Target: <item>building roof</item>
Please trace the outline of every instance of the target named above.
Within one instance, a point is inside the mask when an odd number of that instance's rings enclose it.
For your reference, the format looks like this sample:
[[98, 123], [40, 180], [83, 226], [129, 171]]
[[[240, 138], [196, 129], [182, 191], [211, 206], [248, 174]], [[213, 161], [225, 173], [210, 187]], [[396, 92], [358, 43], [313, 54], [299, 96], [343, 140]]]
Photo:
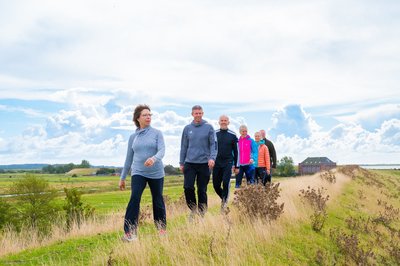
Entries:
[[335, 163], [326, 157], [309, 157], [302, 162], [300, 163], [303, 165], [313, 165], [330, 164], [335, 164]]

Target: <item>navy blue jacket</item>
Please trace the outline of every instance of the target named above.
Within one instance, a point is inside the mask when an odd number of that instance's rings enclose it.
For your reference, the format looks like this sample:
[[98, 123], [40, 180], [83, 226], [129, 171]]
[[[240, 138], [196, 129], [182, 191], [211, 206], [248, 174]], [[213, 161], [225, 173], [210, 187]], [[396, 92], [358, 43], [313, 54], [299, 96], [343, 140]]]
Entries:
[[215, 164], [216, 167], [224, 167], [229, 164], [233, 164], [236, 168], [238, 156], [238, 151], [237, 147], [238, 139], [235, 133], [235, 132], [232, 131], [228, 129], [225, 130], [221, 129], [216, 130], [216, 131], [218, 150], [217, 156]]

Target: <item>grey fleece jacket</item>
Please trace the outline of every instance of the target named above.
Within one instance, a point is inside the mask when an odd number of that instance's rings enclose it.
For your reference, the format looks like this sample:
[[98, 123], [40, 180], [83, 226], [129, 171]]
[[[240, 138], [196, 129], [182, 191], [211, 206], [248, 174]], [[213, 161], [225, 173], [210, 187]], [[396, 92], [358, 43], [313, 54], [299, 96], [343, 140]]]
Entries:
[[[165, 145], [162, 132], [149, 126], [143, 129], [138, 129], [131, 135], [129, 139], [127, 153], [124, 167], [120, 176], [121, 180], [125, 180], [126, 176], [131, 168], [131, 175], [141, 175], [148, 178], [157, 179], [165, 176], [163, 163], [162, 162], [165, 152]], [[144, 166], [144, 162], [151, 156], [155, 162], [151, 167]]]
[[217, 154], [216, 136], [213, 127], [204, 120], [203, 120], [198, 124], [193, 122], [185, 127], [182, 134], [181, 142], [180, 161], [180, 165], [182, 165], [186, 162], [191, 163], [207, 163], [211, 159], [215, 161]]

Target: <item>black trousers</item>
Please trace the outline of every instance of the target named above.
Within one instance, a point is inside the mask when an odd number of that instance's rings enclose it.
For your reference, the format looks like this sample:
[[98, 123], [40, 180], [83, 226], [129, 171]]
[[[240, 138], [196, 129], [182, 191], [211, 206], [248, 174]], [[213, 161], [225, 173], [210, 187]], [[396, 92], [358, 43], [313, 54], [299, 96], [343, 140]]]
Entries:
[[[210, 178], [210, 171], [207, 163], [198, 164], [196, 163], [184, 163], [184, 190], [187, 206], [193, 211], [199, 210], [200, 214], [203, 215], [207, 210], [207, 186], [209, 182]], [[195, 193], [195, 181], [197, 185], [198, 205], [197, 203]]]
[[[230, 185], [230, 181], [232, 173], [232, 164], [228, 164], [225, 166], [215, 166], [213, 170], [212, 181], [213, 179], [213, 186], [216, 193], [218, 194], [222, 201], [227, 202], [229, 195]], [[221, 189], [221, 185], [222, 183], [222, 187]]]
[[146, 178], [146, 177], [139, 175], [133, 175], [131, 181], [131, 197], [126, 210], [124, 226], [124, 231], [128, 232], [137, 228], [139, 216], [140, 208], [140, 203], [142, 194], [145, 188], [147, 183], [148, 183], [151, 191], [152, 197], [153, 213], [154, 221], [158, 229], [166, 229], [166, 211], [163, 196], [163, 191], [164, 177], [157, 179]]

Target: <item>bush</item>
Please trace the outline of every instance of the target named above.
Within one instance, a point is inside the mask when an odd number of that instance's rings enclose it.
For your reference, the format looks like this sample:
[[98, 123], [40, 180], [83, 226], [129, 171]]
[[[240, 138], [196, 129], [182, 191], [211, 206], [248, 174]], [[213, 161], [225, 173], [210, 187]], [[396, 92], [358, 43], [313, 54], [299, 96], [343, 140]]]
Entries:
[[323, 227], [327, 217], [326, 208], [326, 203], [329, 199], [329, 195], [328, 194], [325, 198], [323, 195], [325, 190], [324, 188], [318, 188], [318, 192], [313, 188], [308, 187], [308, 189], [306, 190], [302, 189], [299, 196], [305, 201], [309, 204], [310, 204], [314, 212], [311, 216], [311, 221], [312, 229], [317, 232], [321, 231], [322, 227]]
[[0, 198], [0, 230], [4, 228], [7, 224], [13, 224], [13, 217], [15, 217], [12, 210], [12, 206], [7, 202], [4, 199]]
[[324, 180], [328, 181], [328, 182], [333, 184], [336, 183], [336, 178], [335, 174], [332, 171], [328, 170], [330, 171], [322, 172], [320, 174], [320, 178]]
[[262, 184], [246, 186], [240, 189], [235, 191], [235, 197], [233, 203], [243, 215], [252, 219], [257, 218], [267, 221], [275, 220], [283, 213], [284, 203], [278, 205], [277, 200], [280, 195], [279, 187], [279, 183], [274, 184], [268, 183], [265, 187]]
[[81, 199], [82, 192], [79, 191], [75, 188], [70, 189], [64, 188], [64, 191], [66, 195], [65, 201], [65, 205], [63, 207], [66, 213], [66, 222], [67, 230], [70, 230], [73, 223], [76, 223], [79, 227], [84, 219], [91, 217], [94, 213], [94, 208], [87, 204], [84, 204]]
[[10, 190], [11, 194], [20, 194], [16, 199], [15, 209], [17, 210], [18, 216], [17, 222], [15, 225], [19, 228], [24, 225], [37, 229], [39, 233], [47, 234], [49, 231], [57, 215], [58, 208], [55, 204], [55, 199], [58, 193], [48, 185], [50, 184], [45, 179], [37, 177], [31, 174], [28, 174], [18, 181], [15, 182]]

